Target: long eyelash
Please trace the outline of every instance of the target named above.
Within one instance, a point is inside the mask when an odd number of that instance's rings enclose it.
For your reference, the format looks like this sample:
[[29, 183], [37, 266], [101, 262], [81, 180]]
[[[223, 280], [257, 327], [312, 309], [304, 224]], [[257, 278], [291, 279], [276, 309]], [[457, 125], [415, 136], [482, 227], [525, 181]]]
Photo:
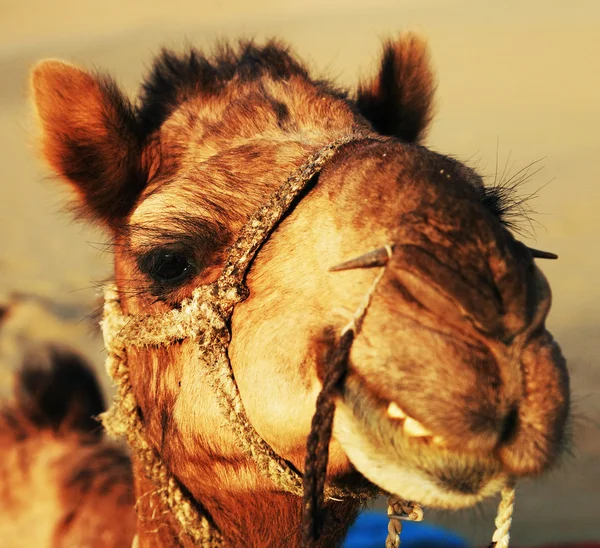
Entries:
[[231, 236], [226, 226], [174, 210], [170, 220], [171, 228], [157, 227], [138, 225], [129, 225], [123, 228], [122, 233], [126, 240], [130, 241], [133, 234], [146, 241], [149, 248], [177, 242], [184, 247], [192, 249], [212, 249], [225, 246], [230, 242]]
[[[122, 280], [133, 285], [128, 289], [122, 289], [121, 292], [125, 295], [134, 297], [148, 294], [148, 289], [145, 277], [140, 277]], [[100, 257], [105, 253], [116, 254], [116, 248], [129, 248], [129, 243], [119, 243], [112, 241], [105, 242], [87, 241], [88, 245], [99, 252]], [[73, 290], [71, 292], [96, 289], [103, 290], [106, 285], [115, 281], [111, 278], [101, 280], [91, 280], [91, 285]], [[87, 316], [93, 317], [94, 313]], [[100, 319], [96, 313], [96, 317]]]
[[552, 181], [549, 181], [532, 192], [523, 192], [523, 187], [537, 174], [543, 169], [544, 165], [539, 165], [545, 158], [537, 159], [511, 175], [514, 163], [509, 166], [510, 154], [499, 178], [497, 163], [494, 180], [491, 184], [478, 188], [482, 202], [487, 209], [497, 216], [504, 226], [519, 235], [534, 238], [536, 229], [540, 224], [534, 217], [537, 213], [533, 206], [539, 195], [540, 191]]
[[99, 252], [100, 257], [106, 253], [111, 254], [115, 254], [115, 249], [119, 247], [124, 247], [124, 244], [120, 244], [115, 242], [104, 242], [86, 241], [87, 244], [93, 249]]
[[[156, 298], [151, 304], [161, 301], [167, 301], [166, 298], [171, 291], [164, 287], [159, 290], [155, 287], [153, 292], [152, 286], [148, 284], [148, 280], [143, 276], [123, 280], [132, 286], [127, 289], [121, 289], [122, 294], [132, 297], [136, 297], [151, 294]], [[178, 244], [184, 238], [179, 233], [177, 237], [163, 231], [157, 232], [153, 227], [147, 228], [143, 227], [142, 231], [149, 235], [155, 236], [151, 244], [138, 245], [137, 249], [138, 253], [142, 252], [155, 250], [157, 246], [156, 242], [166, 238], [166, 243], [171, 243], [175, 240]], [[112, 241], [103, 242], [91, 241], [86, 241], [88, 245], [99, 252], [100, 257], [106, 253], [112, 254], [116, 253], [117, 248], [130, 249], [130, 242], [119, 243]], [[112, 282], [112, 279], [98, 281], [91, 280], [92, 285], [80, 288], [73, 291], [81, 291], [93, 289], [103, 289], [106, 284]], [[87, 316], [92, 317], [93, 313]]]

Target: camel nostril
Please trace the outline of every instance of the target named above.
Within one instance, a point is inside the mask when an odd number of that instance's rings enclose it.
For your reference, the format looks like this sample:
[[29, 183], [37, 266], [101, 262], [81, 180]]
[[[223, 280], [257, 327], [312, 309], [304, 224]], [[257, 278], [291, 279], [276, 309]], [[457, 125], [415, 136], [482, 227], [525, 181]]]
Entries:
[[508, 413], [505, 417], [503, 423], [501, 432], [498, 444], [501, 446], [511, 442], [514, 438], [517, 432], [518, 428], [518, 424], [519, 418], [517, 405], [513, 405]]

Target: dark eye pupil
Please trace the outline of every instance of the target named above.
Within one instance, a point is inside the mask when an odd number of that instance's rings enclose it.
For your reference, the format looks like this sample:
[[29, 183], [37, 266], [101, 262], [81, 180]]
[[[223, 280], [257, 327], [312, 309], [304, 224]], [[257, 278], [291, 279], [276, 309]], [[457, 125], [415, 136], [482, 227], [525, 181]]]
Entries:
[[198, 271], [196, 262], [193, 253], [178, 251], [167, 249], [154, 249], [140, 256], [137, 261], [138, 267], [141, 272], [156, 283], [157, 283], [165, 290], [179, 285], [195, 275]]
[[155, 265], [151, 274], [157, 281], [168, 282], [175, 281], [185, 276], [191, 266], [189, 260], [184, 256], [179, 254], [165, 253], [156, 259]]

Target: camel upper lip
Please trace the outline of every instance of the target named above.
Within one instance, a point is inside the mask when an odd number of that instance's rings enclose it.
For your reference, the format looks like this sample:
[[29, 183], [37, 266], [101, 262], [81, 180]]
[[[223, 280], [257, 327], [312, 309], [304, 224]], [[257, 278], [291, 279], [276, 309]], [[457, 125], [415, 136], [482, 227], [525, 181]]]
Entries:
[[[355, 428], [370, 443], [371, 453], [379, 451], [387, 463], [395, 463], [428, 479], [444, 491], [472, 495], [477, 499], [489, 493], [490, 485], [507, 477], [531, 477], [549, 471], [564, 449], [565, 426], [569, 413], [568, 375], [565, 361], [558, 346], [546, 330], [536, 330], [535, 334], [527, 337], [516, 354], [508, 355], [502, 365], [512, 371], [523, 372], [508, 377], [500, 375], [497, 383], [489, 382], [491, 367], [496, 362], [488, 359], [491, 354], [482, 354], [480, 362], [473, 362], [484, 374], [467, 376], [469, 369], [465, 366], [455, 378], [461, 390], [451, 391], [445, 383], [455, 383], [452, 375], [439, 376], [431, 375], [428, 380], [438, 382], [441, 395], [420, 373], [408, 374], [395, 361], [369, 368], [351, 362], [340, 393], [348, 418], [347, 427]], [[360, 371], [370, 372], [368, 377]]]

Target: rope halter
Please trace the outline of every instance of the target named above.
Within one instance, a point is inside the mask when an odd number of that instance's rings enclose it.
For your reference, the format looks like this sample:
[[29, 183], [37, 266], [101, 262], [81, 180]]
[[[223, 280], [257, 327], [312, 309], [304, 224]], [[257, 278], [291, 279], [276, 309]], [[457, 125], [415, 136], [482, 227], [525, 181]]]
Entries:
[[[245, 278], [250, 263], [282, 217], [309, 182], [343, 145], [366, 138], [384, 140], [370, 135], [349, 134], [325, 146], [312, 155], [290, 176], [250, 218], [232, 247], [220, 277], [213, 283], [197, 287], [190, 298], [183, 301], [181, 306], [166, 313], [154, 315], [126, 315], [122, 312], [117, 287], [112, 284], [105, 289], [104, 317], [101, 323], [107, 355], [105, 368], [118, 389], [112, 407], [101, 416], [106, 431], [115, 438], [124, 437], [147, 477], [157, 488], [155, 494], [178, 522], [181, 535], [204, 547], [216, 547], [225, 545], [221, 533], [193, 499], [185, 491], [154, 448], [149, 445], [131, 385], [127, 354], [127, 347], [167, 346], [184, 339], [193, 339], [197, 344], [198, 365], [211, 373], [212, 387], [216, 393], [224, 414], [241, 447], [263, 473], [281, 489], [298, 496], [303, 494], [303, 477], [275, 452], [253, 427], [245, 411], [228, 357], [228, 348], [231, 337], [229, 327], [235, 305], [248, 297]], [[376, 494], [372, 488], [350, 490], [325, 484], [324, 497], [334, 499], [353, 497], [363, 500], [371, 498]], [[369, 304], [370, 297], [383, 273], [383, 268], [352, 321], [343, 331], [356, 333]], [[397, 515], [391, 515], [391, 523], [398, 522]]]

